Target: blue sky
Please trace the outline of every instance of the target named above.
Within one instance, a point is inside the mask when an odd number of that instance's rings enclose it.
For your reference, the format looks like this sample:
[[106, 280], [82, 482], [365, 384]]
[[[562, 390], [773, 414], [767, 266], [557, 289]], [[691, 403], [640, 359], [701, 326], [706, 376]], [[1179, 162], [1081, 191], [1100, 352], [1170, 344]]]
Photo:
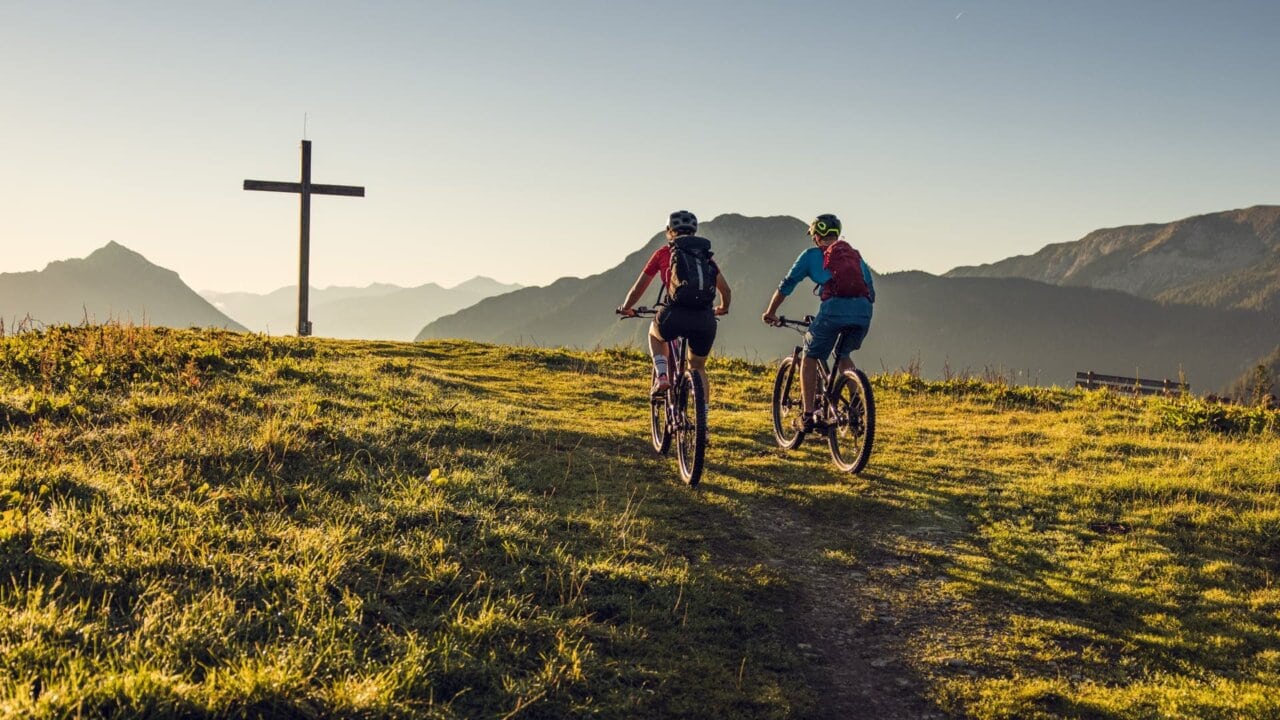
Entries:
[[314, 182], [366, 185], [367, 198], [317, 198], [313, 204], [313, 282], [320, 285], [455, 283], [478, 273], [527, 284], [603, 271], [652, 236], [671, 209], [689, 208], [706, 220], [725, 212], [802, 217], [833, 211], [845, 219], [847, 234], [879, 272], [920, 268], [931, 272], [1031, 252], [1100, 227], [1172, 220], [1199, 213], [1280, 201], [1279, 3], [1266, 2], [606, 2], [374, 2], [331, 7], [308, 3], [0, 2], [0, 272], [38, 269], [52, 259], [81, 256], [113, 239], [176, 271], [196, 289], [265, 291], [296, 280], [297, 201], [292, 196], [241, 191], [242, 179], [296, 180], [304, 114], [314, 149]]

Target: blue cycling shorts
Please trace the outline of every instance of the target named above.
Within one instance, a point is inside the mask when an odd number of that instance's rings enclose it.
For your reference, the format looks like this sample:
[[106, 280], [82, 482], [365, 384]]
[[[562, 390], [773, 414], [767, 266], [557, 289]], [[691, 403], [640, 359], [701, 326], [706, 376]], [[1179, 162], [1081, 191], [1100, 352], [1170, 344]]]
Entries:
[[804, 337], [805, 343], [805, 356], [825, 360], [831, 353], [841, 330], [847, 330], [844, 340], [838, 351], [838, 357], [846, 358], [855, 350], [859, 349], [869, 329], [868, 325], [860, 324], [841, 324], [819, 313], [809, 327]]

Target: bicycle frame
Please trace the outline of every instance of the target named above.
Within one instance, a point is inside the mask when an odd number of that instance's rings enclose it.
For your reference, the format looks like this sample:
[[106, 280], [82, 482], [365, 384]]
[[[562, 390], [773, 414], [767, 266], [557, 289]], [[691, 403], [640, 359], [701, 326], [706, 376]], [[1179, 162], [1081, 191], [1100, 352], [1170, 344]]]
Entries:
[[686, 371], [686, 363], [685, 342], [684, 338], [674, 338], [676, 339], [666, 340], [667, 353], [669, 366], [668, 373], [668, 378], [677, 378], [682, 377]]
[[[700, 481], [706, 444], [706, 422], [705, 387], [701, 372], [688, 368], [687, 344], [684, 338], [665, 339], [670, 384], [664, 392], [649, 397], [652, 442], [655, 450], [662, 455], [667, 453], [673, 440], [677, 443], [677, 454], [680, 460], [681, 474], [687, 484], [694, 487]], [[634, 317], [653, 317], [658, 314], [658, 308], [636, 307]], [[690, 400], [695, 407], [689, 410]]]
[[[823, 401], [815, 404], [815, 410], [817, 405], [826, 406], [831, 403], [835, 396], [835, 386], [839, 376], [839, 372], [832, 372], [827, 358], [818, 358], [819, 385], [822, 393], [813, 399]], [[794, 321], [780, 316], [778, 326], [792, 329], [798, 332], [803, 332], [813, 320], [813, 316], [807, 316], [801, 321]], [[802, 355], [803, 345], [796, 345], [793, 350], [792, 358], [793, 368], [801, 369]], [[843, 346], [847, 331], [841, 330], [837, 335], [833, 352]], [[795, 378], [795, 372], [788, 379], [785, 389], [788, 393]]]
[[[820, 380], [812, 398], [799, 397], [801, 406], [807, 399], [816, 406], [811, 429], [825, 433], [835, 465], [842, 470], [856, 474], [866, 466], [874, 441], [875, 412], [873, 392], [865, 374], [855, 368], [849, 371], [841, 371], [838, 359], [835, 369], [830, 366], [827, 358], [816, 358]], [[782, 361], [775, 377], [772, 407], [774, 434], [779, 445], [788, 451], [802, 444], [806, 430], [796, 426], [796, 402], [792, 394], [795, 375], [802, 361], [801, 346], [796, 346], [791, 356]], [[812, 324], [813, 316], [807, 316], [802, 322], [779, 318], [775, 325], [801, 332]], [[836, 350], [843, 345], [849, 331], [843, 329], [836, 336]], [[846, 390], [851, 394], [844, 398]]]

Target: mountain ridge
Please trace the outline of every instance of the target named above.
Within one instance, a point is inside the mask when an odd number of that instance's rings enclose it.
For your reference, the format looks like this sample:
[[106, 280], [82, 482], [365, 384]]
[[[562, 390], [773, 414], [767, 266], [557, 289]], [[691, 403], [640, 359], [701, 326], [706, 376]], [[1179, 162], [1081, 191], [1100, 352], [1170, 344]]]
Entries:
[[1022, 277], [1053, 284], [1122, 290], [1143, 297], [1164, 302], [1259, 310], [1280, 315], [1280, 205], [1258, 205], [1247, 208], [1197, 215], [1166, 223], [1153, 223], [1098, 229], [1075, 241], [1048, 245], [1036, 252], [981, 265], [960, 266], [943, 274], [947, 277]]
[[[1021, 382], [1071, 385], [1076, 371], [1139, 372], [1173, 378], [1184, 372], [1198, 390], [1219, 389], [1275, 345], [1258, 335], [1269, 316], [1254, 310], [1175, 306], [1113, 290], [1054, 285], [1022, 278], [954, 278], [911, 271], [874, 275], [878, 299], [870, 334], [858, 358], [874, 369], [922, 365], [934, 378], [952, 370], [1010, 369]], [[583, 278], [562, 278], [551, 284], [488, 299], [426, 325], [417, 340], [452, 338], [504, 343], [583, 347], [642, 344], [648, 322], [618, 322], [613, 313], [652, 252], [665, 241], [660, 232], [608, 270]], [[734, 292], [731, 313], [720, 321], [716, 353], [758, 359], [786, 354], [797, 338], [761, 324], [758, 314], [797, 255], [810, 246], [802, 221], [784, 217], [756, 218], [731, 214], [703, 223], [699, 233], [711, 239], [717, 260]], [[817, 309], [806, 283], [796, 290], [780, 311], [795, 318]], [[874, 243], [860, 248], [874, 272]], [[652, 286], [640, 304], [651, 304], [656, 293]]]
[[[485, 276], [477, 276], [449, 287], [432, 282], [410, 287], [375, 282], [363, 287], [344, 286], [312, 287], [309, 298], [309, 314], [316, 336], [349, 339], [409, 340], [424, 323], [442, 314], [453, 312], [489, 296], [518, 289], [522, 286], [504, 284]], [[205, 291], [201, 294], [251, 330], [276, 334], [291, 334], [297, 322], [297, 285], [290, 285], [262, 294], [240, 292], [224, 293]]]
[[202, 326], [245, 331], [244, 327], [217, 309], [183, 282], [175, 271], [156, 265], [140, 254], [115, 241], [111, 241], [84, 257], [52, 261], [42, 270], [0, 274], [0, 317], [13, 328], [27, 318], [46, 325], [91, 322], [124, 321], [173, 327]]

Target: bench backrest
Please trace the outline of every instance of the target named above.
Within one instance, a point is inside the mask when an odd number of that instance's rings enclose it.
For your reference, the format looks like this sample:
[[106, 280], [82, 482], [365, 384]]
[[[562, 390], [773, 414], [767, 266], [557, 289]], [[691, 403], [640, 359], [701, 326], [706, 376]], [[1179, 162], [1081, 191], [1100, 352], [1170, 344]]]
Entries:
[[1108, 389], [1114, 391], [1138, 395], [1167, 394], [1182, 394], [1190, 391], [1190, 384], [1167, 379], [1158, 380], [1100, 374], [1090, 371], [1076, 372], [1075, 386], [1090, 389]]

